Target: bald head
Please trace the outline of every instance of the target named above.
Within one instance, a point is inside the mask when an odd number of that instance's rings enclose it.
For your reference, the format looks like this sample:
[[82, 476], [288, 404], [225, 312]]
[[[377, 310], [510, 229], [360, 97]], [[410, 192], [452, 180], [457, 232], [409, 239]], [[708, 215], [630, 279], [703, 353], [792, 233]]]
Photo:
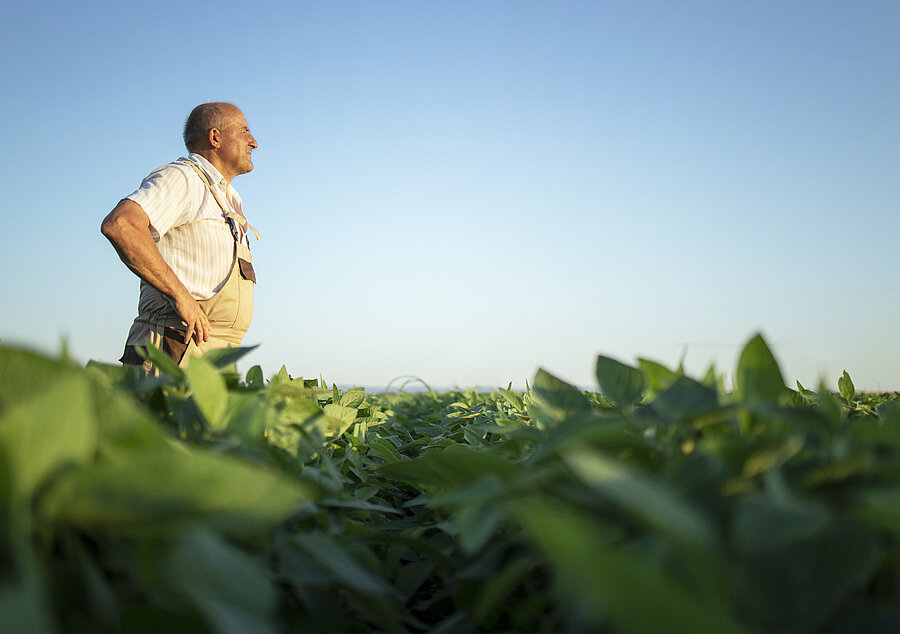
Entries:
[[229, 117], [239, 110], [235, 105], [227, 102], [209, 102], [197, 106], [192, 110], [185, 123], [183, 137], [186, 148], [189, 152], [197, 152], [204, 149], [208, 143], [208, 133], [212, 128], [224, 129], [229, 121]]

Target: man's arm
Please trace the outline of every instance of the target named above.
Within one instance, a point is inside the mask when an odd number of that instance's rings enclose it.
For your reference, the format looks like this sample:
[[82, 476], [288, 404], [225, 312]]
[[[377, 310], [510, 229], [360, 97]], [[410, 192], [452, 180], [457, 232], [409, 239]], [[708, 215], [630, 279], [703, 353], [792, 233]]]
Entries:
[[140, 205], [127, 198], [119, 202], [115, 208], [106, 216], [101, 225], [101, 232], [112, 244], [122, 261], [128, 268], [142, 279], [173, 300], [176, 310], [187, 325], [185, 344], [193, 336], [196, 343], [208, 341], [210, 328], [208, 319], [196, 299], [193, 298], [162, 257], [151, 234], [151, 224], [149, 218]]

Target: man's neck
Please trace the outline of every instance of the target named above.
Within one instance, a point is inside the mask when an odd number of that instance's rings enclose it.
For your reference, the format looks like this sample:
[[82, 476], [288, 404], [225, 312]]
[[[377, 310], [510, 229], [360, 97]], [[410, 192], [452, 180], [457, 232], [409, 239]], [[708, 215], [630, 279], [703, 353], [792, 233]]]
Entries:
[[235, 174], [226, 173], [224, 164], [218, 159], [217, 153], [213, 150], [201, 150], [194, 152], [207, 160], [212, 166], [216, 168], [222, 176], [227, 186], [229, 185], [231, 180], [234, 178]]

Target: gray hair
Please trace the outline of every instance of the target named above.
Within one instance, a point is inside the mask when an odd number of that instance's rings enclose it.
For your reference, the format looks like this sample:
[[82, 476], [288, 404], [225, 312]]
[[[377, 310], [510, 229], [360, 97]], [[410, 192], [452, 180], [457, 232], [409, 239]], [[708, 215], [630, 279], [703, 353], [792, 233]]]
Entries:
[[233, 104], [225, 102], [210, 102], [196, 106], [189, 115], [185, 123], [183, 137], [186, 149], [190, 152], [195, 151], [206, 138], [209, 131], [214, 128], [223, 129], [228, 121], [227, 112], [228, 108], [237, 108]]

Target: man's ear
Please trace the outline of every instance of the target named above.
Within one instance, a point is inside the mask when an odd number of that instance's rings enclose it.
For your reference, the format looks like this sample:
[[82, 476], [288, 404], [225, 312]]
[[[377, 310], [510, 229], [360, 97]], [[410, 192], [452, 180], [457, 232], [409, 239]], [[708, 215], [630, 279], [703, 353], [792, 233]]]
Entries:
[[214, 127], [209, 130], [208, 135], [208, 139], [210, 147], [214, 148], [218, 148], [221, 144], [220, 139], [220, 133], [219, 129]]

